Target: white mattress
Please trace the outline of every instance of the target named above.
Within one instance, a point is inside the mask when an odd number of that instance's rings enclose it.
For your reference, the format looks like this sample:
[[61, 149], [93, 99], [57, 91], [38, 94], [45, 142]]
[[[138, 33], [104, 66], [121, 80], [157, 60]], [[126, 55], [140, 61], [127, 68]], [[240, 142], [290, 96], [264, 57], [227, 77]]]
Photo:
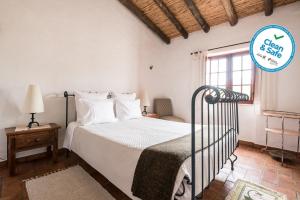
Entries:
[[[150, 146], [174, 139], [190, 134], [191, 130], [191, 125], [186, 123], [174, 122], [164, 120], [142, 117], [142, 118], [111, 123], [99, 124], [84, 126], [78, 126], [78, 124], [74, 122], [70, 123], [68, 127], [64, 143], [64, 147], [73, 151], [103, 175], [132, 199], [139, 199], [132, 195], [131, 190], [135, 169], [140, 155], [144, 149]], [[173, 198], [179, 187], [185, 175], [190, 177], [191, 165], [191, 161], [189, 157], [181, 167], [178, 173], [177, 178], [173, 192]], [[198, 194], [201, 188], [201, 175], [200, 170], [196, 170], [196, 178], [200, 181], [196, 181], [196, 188]], [[183, 197], [176, 199], [190, 199], [190, 186], [186, 184], [186, 191]], [[196, 154], [196, 161], [198, 166], [201, 166], [200, 153]], [[207, 185], [207, 175], [205, 175], [204, 184]], [[207, 162], [205, 162], [205, 171], [207, 171]], [[200, 130], [200, 126], [196, 126], [196, 130]], [[207, 157], [207, 149], [205, 155]]]

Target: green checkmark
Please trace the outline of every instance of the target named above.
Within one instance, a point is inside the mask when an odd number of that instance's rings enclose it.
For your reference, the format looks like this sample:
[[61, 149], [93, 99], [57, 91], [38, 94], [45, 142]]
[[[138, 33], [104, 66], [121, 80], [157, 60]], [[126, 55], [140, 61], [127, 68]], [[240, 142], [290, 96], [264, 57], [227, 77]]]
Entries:
[[274, 33], [274, 37], [277, 41], [278, 40], [284, 37], [284, 35], [280, 36], [278, 36], [275, 34]]

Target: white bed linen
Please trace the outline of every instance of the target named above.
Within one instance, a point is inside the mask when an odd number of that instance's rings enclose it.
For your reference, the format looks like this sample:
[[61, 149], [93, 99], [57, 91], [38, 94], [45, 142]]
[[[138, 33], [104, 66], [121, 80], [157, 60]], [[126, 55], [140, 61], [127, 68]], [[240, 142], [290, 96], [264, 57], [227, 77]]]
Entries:
[[[86, 126], [80, 126], [76, 123], [70, 123], [68, 127], [66, 137], [64, 143], [64, 147], [72, 150], [103, 175], [132, 199], [140, 199], [133, 196], [131, 190], [135, 169], [140, 155], [145, 148], [157, 144], [190, 134], [191, 130], [191, 125], [186, 123], [174, 122], [164, 120], [142, 117], [142, 118], [112, 123], [98, 124]], [[190, 158], [184, 162], [179, 171], [177, 177], [173, 193], [173, 197], [180, 186], [184, 176], [186, 175], [190, 176], [191, 166], [191, 162]], [[201, 188], [201, 175], [200, 170], [196, 170], [196, 177], [198, 181], [196, 183], [197, 193], [199, 193]], [[183, 197], [176, 199], [190, 199], [190, 186], [186, 184], [186, 191]], [[196, 154], [197, 166], [201, 166], [200, 153]], [[206, 187], [208, 178], [206, 172], [205, 174], [204, 184]], [[207, 171], [207, 163], [206, 161], [204, 168]], [[200, 126], [196, 126], [196, 130], [200, 130]], [[205, 158], [207, 155], [207, 149], [205, 152]]]

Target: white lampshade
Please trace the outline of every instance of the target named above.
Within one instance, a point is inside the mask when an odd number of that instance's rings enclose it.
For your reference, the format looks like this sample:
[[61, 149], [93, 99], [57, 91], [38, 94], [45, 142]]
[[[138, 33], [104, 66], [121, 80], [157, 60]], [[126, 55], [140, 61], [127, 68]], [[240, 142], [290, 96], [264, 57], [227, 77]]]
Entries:
[[146, 107], [150, 106], [150, 102], [148, 94], [146, 91], [144, 91], [141, 96], [142, 107], [143, 106], [148, 106]]
[[23, 111], [26, 113], [40, 113], [44, 112], [44, 106], [43, 99], [40, 88], [38, 85], [29, 85], [28, 87], [26, 96], [24, 104]]

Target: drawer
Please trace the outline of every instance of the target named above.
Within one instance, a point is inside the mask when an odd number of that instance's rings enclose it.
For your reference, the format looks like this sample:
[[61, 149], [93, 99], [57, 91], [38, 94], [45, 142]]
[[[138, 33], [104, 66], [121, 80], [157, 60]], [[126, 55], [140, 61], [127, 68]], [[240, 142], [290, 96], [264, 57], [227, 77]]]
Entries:
[[26, 134], [18, 136], [16, 136], [15, 141], [16, 149], [21, 149], [33, 147], [38, 146], [46, 145], [51, 143], [52, 142], [52, 138], [50, 133], [48, 132], [37, 132], [39, 133], [30, 134]]

